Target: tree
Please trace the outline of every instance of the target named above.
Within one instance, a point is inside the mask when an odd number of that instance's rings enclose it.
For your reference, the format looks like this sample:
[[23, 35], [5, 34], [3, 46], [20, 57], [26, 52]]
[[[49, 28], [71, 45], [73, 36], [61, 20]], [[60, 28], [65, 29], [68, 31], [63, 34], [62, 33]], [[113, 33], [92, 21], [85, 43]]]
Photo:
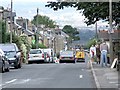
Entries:
[[[95, 22], [100, 20], [104, 20], [108, 21], [109, 19], [109, 2], [48, 2], [47, 6], [46, 4], [45, 7], [49, 7], [56, 11], [56, 10], [60, 9], [64, 9], [64, 7], [72, 7], [77, 9], [75, 10], [82, 10], [79, 12], [82, 12], [86, 19], [87, 17], [87, 20], [85, 20], [85, 23], [88, 25], [94, 24]], [[113, 2], [112, 5], [112, 18], [116, 25], [119, 24], [120, 20], [120, 2]]]
[[4, 43], [7, 41], [7, 34], [6, 29], [6, 25], [4, 21], [0, 21], [0, 28], [1, 26], [0, 31], [0, 35], [1, 37], [0, 38], [3, 40], [0, 40], [3, 44]]
[[[47, 27], [54, 28], [55, 26], [55, 21], [51, 20], [49, 17], [45, 16], [38, 15], [38, 24], [42, 24], [46, 26]], [[33, 17], [35, 18], [32, 20], [32, 23], [36, 25], [37, 25], [36, 20], [37, 22], [37, 15]]]
[[89, 48], [93, 45], [95, 45], [97, 40], [95, 38], [91, 38], [93, 39], [89, 40], [86, 46], [88, 48]]
[[70, 42], [72, 39], [75, 40], [80, 40], [80, 37], [75, 35], [79, 34], [79, 31], [78, 33], [77, 28], [73, 28], [73, 27], [69, 25], [65, 25], [62, 30], [64, 32], [70, 36], [69, 40], [70, 38]]

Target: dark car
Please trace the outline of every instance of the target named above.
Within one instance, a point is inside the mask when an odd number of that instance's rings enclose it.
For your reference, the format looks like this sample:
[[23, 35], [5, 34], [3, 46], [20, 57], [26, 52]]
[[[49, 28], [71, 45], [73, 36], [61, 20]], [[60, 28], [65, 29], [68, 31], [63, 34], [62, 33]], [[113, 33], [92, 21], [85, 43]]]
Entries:
[[10, 66], [11, 66], [17, 69], [20, 68], [21, 68], [22, 63], [21, 58], [21, 53], [16, 44], [14, 43], [10, 44], [0, 44], [0, 48], [3, 50], [5, 54], [8, 58], [8, 59]]
[[0, 74], [1, 72], [4, 73], [5, 71], [9, 72], [9, 63], [7, 58], [3, 53], [3, 52], [0, 48]]

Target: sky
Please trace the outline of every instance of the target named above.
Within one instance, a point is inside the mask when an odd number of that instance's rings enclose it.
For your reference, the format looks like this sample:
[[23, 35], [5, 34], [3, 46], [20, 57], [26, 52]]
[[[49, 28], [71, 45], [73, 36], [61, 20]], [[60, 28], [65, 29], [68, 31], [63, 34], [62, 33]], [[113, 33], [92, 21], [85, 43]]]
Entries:
[[[81, 11], [76, 11], [76, 9], [74, 8], [65, 8], [62, 10], [54, 11], [54, 10], [44, 6], [47, 4], [47, 1], [57, 1], [55, 0], [13, 0], [13, 11], [15, 11], [17, 15], [16, 17], [21, 17], [26, 18], [30, 20], [32, 20], [34, 16], [35, 16], [37, 12], [37, 8], [39, 8], [39, 14], [41, 15], [45, 15], [49, 17], [50, 17], [50, 19], [54, 20], [60, 27], [64, 27], [66, 25], [71, 25], [72, 27], [83, 28], [88, 28], [93, 30], [95, 29], [95, 25], [92, 25], [88, 27], [84, 22], [85, 17], [82, 15], [83, 14], [79, 12]], [[10, 8], [10, 4], [11, 0], [0, 0], [0, 4], [1, 2], [0, 6], [3, 6], [5, 8]], [[98, 28], [102, 28], [101, 29], [105, 27], [107, 25], [109, 25], [105, 22], [100, 21], [99, 23], [98, 21]]]

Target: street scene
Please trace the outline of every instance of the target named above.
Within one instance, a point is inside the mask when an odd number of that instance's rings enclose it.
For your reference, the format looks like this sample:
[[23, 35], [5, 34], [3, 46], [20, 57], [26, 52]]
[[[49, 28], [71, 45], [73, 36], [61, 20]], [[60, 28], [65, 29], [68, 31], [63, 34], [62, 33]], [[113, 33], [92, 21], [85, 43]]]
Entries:
[[4, 90], [33, 89], [31, 90], [40, 89], [83, 89], [100, 90], [104, 89], [115, 90], [120, 90], [120, 0], [108, 0], [104, 1], [96, 0], [85, 1], [81, 0], [73, 0], [75, 1], [67, 0], [21, 0], [2, 0], [0, 3], [0, 89]]

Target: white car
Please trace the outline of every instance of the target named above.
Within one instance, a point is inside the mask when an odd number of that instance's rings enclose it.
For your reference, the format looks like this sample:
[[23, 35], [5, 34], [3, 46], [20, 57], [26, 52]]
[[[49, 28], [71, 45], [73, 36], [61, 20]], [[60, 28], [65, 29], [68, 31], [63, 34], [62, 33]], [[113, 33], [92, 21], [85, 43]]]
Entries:
[[48, 63], [53, 62], [54, 62], [53, 57], [54, 59], [54, 50], [51, 48], [47, 48], [45, 49], [41, 49], [42, 51], [43, 53], [44, 51], [45, 57], [46, 55], [45, 62], [50, 62]]
[[45, 59], [44, 54], [42, 51], [43, 50], [37, 49], [31, 49], [28, 56], [28, 62], [29, 64], [33, 62], [40, 63], [40, 62], [44, 62], [44, 57]]

